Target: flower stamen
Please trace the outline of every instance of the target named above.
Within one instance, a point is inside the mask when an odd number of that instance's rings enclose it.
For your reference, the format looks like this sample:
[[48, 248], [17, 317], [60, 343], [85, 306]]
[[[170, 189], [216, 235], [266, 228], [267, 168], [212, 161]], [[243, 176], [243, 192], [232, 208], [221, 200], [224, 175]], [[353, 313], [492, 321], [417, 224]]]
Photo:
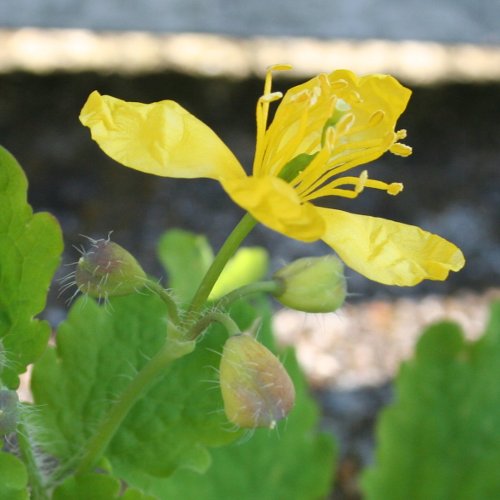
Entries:
[[[358, 177], [348, 176], [338, 178], [319, 188], [307, 195], [301, 195], [301, 200], [308, 201], [315, 199], [332, 195], [353, 198], [357, 197], [365, 188], [370, 188], [385, 191], [391, 195], [398, 195], [403, 189], [403, 184], [395, 182], [391, 183], [387, 183], [379, 180], [369, 179], [367, 170], [364, 170]], [[353, 186], [352, 190], [342, 188], [342, 186], [349, 186]]]
[[283, 71], [293, 69], [290, 65], [281, 64], [271, 66], [267, 69], [264, 86], [264, 92], [257, 102], [256, 115], [257, 130], [256, 133], [256, 150], [254, 159], [253, 170], [254, 173], [258, 173], [262, 164], [265, 148], [265, 136], [269, 111], [269, 104], [274, 101], [279, 100], [282, 96], [281, 92], [271, 93], [272, 85], [272, 75], [273, 71]]

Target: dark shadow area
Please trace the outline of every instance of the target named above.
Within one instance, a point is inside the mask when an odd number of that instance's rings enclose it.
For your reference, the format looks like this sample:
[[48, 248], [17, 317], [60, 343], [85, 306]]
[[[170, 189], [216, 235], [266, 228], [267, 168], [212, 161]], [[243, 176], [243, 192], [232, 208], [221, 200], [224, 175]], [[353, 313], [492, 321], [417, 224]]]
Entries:
[[330, 498], [334, 500], [362, 500], [359, 483], [360, 475], [365, 468], [372, 464], [375, 445], [374, 431], [379, 412], [393, 400], [393, 388], [391, 383], [386, 383], [379, 386], [369, 386], [361, 387], [350, 390], [330, 389], [326, 388], [316, 391], [316, 397], [322, 407], [323, 423], [326, 432], [333, 432], [339, 447], [339, 452], [337, 468], [335, 490]]

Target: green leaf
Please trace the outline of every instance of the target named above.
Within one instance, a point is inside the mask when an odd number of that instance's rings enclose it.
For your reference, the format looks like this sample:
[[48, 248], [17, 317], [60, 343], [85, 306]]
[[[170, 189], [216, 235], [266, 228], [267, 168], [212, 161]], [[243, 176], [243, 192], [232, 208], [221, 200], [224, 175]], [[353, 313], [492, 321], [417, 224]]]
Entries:
[[29, 498], [27, 486], [28, 481], [28, 477], [26, 469], [23, 463], [18, 458], [11, 454], [3, 452], [0, 452], [0, 498], [3, 500], [25, 500]]
[[235, 289], [260, 280], [266, 276], [269, 262], [267, 251], [259, 247], [245, 247], [238, 250], [232, 259], [230, 259], [214, 286], [208, 300], [216, 300]]
[[222, 498], [236, 498], [240, 500], [314, 500], [326, 497], [332, 486], [335, 452], [332, 437], [318, 432], [318, 408], [307, 392], [307, 387], [298, 367], [293, 353], [290, 349], [285, 355], [285, 365], [293, 379], [297, 392], [296, 406], [291, 412], [289, 417], [274, 430], [259, 429], [249, 433], [246, 441], [236, 443], [212, 451], [213, 461], [211, 468], [203, 475], [184, 469], [178, 470], [164, 485], [159, 496], [163, 498], [181, 498], [185, 500], [218, 500]]
[[60, 324], [57, 334], [56, 348], [49, 347], [34, 367], [32, 378], [32, 388], [35, 401], [40, 410], [35, 416], [41, 417], [48, 436], [40, 439], [48, 444], [48, 450], [61, 459], [66, 459], [80, 452], [84, 444], [105, 413], [137, 372], [160, 347], [166, 334], [165, 306], [158, 298], [151, 295], [133, 295], [113, 299], [105, 306], [98, 305], [94, 300], [84, 297], [75, 302], [66, 320]]
[[[158, 247], [159, 258], [169, 275], [169, 287], [174, 289], [176, 295], [182, 303], [188, 303], [195, 293], [204, 275], [212, 262], [214, 257], [212, 249], [207, 240], [204, 236], [194, 234], [190, 232], [178, 229], [168, 230], [161, 238]], [[216, 283], [210, 295], [209, 300], [216, 300], [224, 295], [237, 288], [261, 279], [266, 275], [268, 268], [268, 255], [265, 249], [258, 247], [245, 247], [238, 250], [235, 255], [227, 264]]]
[[500, 396], [498, 385], [500, 378], [500, 303], [492, 307], [491, 319], [484, 336], [476, 342], [466, 344], [459, 326], [448, 322], [437, 324], [427, 329], [418, 344], [415, 358], [401, 367], [396, 383], [397, 395], [395, 403], [384, 411], [378, 426], [378, 447], [375, 466], [364, 475], [363, 484], [367, 499], [399, 500], [403, 498], [411, 500], [492, 500], [500, 498], [499, 472], [500, 468]]
[[12, 155], [0, 146], [0, 340], [1, 378], [5, 385], [12, 389], [16, 389], [19, 383], [18, 375], [26, 370], [27, 365], [36, 360], [45, 349], [51, 329], [47, 322], [32, 319], [45, 307], [47, 291], [59, 262], [62, 251], [62, 235], [57, 221], [48, 213], [38, 213], [34, 215], [27, 201], [27, 180], [21, 168]]
[[69, 477], [66, 481], [55, 489], [52, 498], [54, 500], [119, 500], [155, 500], [156, 497], [146, 494], [136, 489], [127, 489], [123, 495], [120, 495], [121, 485], [120, 481], [116, 478], [102, 473], [91, 473], [82, 475]]
[[122, 495], [121, 500], [156, 500], [159, 498], [154, 495], [150, 495], [143, 492], [137, 489], [133, 488], [130, 488]]
[[[226, 421], [218, 379], [218, 368], [223, 345], [228, 336], [225, 330], [217, 325], [210, 328], [199, 342], [194, 352], [178, 361], [167, 376], [168, 381], [157, 384], [148, 394], [148, 398], [140, 401], [132, 411], [126, 422], [126, 432], [121, 432], [111, 444], [112, 460], [115, 473], [131, 484], [162, 498], [162, 484], [179, 466], [204, 473], [211, 465], [211, 455], [206, 448], [221, 446], [232, 442], [243, 434]], [[241, 300], [234, 306], [232, 315], [242, 330], [249, 329], [259, 313], [255, 308]], [[139, 448], [142, 453], [131, 453]], [[270, 325], [268, 316], [266, 325]]]
[[194, 295], [205, 273], [208, 269], [213, 259], [213, 253], [208, 241], [204, 236], [198, 235], [179, 229], [173, 229], [164, 233], [160, 240], [158, 247], [158, 252], [159, 258], [169, 275], [169, 286], [175, 290], [176, 297], [183, 303], [187, 303]]
[[[39, 409], [40, 428], [46, 428], [46, 435], [39, 438], [48, 450], [64, 461], [78, 454], [112, 404], [136, 374], [159, 349], [166, 335], [166, 313], [164, 304], [155, 296], [144, 294], [111, 299], [107, 307], [98, 306], [94, 301], [84, 298], [74, 303], [67, 320], [59, 326], [56, 349], [50, 347], [35, 365], [32, 378], [33, 394]], [[222, 347], [227, 335], [222, 328], [214, 327], [202, 339], [193, 353], [177, 361], [173, 366], [144, 396], [134, 407], [111, 442], [107, 454], [116, 474], [140, 487], [159, 477], [166, 477], [181, 465], [202, 471], [209, 467], [210, 457], [206, 447], [221, 445], [232, 441], [240, 435], [230, 429], [222, 411], [223, 406], [217, 383], [217, 368]], [[255, 317], [252, 307], [239, 304], [241, 328], [248, 328]]]
[[120, 480], [108, 475], [92, 473], [78, 476], [72, 476], [66, 480], [63, 484], [56, 488], [53, 495], [53, 500], [112, 500], [117, 499], [120, 489]]

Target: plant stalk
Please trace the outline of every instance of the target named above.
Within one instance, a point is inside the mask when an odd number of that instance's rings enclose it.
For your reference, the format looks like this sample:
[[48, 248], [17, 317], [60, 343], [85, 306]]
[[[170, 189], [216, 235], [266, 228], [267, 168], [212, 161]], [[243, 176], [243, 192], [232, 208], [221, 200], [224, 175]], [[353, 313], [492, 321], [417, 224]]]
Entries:
[[234, 302], [249, 295], [259, 293], [269, 293], [278, 295], [283, 292], [283, 285], [279, 281], [273, 280], [267, 280], [269, 281], [264, 281], [247, 284], [230, 292], [218, 300], [216, 304], [216, 308], [227, 308]]
[[225, 328], [229, 336], [241, 333], [241, 330], [234, 320], [227, 314], [215, 311], [204, 314], [190, 329], [187, 338], [193, 340], [197, 338], [211, 323], [218, 322]]
[[141, 370], [124, 391], [101, 422], [93, 436], [86, 444], [81, 455], [76, 460], [64, 465], [53, 477], [52, 482], [59, 482], [67, 473], [83, 474], [90, 471], [103, 454], [109, 443], [132, 407], [152, 384], [160, 374], [164, 374], [174, 361], [193, 351], [196, 345], [194, 341], [180, 341], [167, 338], [161, 349]]
[[43, 482], [35, 457], [30, 440], [29, 430], [24, 421], [24, 416], [21, 416], [18, 422], [17, 429], [17, 436], [20, 454], [28, 472], [28, 477], [31, 494], [31, 498], [34, 500], [49, 500], [49, 496], [43, 484]]
[[240, 221], [228, 237], [220, 249], [210, 267], [204, 277], [197, 291], [194, 296], [188, 309], [188, 314], [196, 313], [200, 311], [204, 305], [212, 289], [229, 259], [232, 257], [243, 241], [253, 228], [257, 222], [248, 212]]
[[157, 294], [163, 301], [166, 305], [169, 317], [172, 322], [177, 325], [179, 322], [179, 315], [177, 306], [174, 299], [172, 297], [160, 284], [153, 280], [148, 280], [145, 285], [147, 288]]

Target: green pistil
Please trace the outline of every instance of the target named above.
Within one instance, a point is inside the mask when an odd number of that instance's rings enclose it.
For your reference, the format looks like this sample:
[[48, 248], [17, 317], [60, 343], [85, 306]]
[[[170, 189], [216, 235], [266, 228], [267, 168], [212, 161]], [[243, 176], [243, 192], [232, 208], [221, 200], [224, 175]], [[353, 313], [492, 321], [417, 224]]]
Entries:
[[305, 170], [315, 157], [317, 153], [311, 154], [301, 153], [288, 162], [282, 169], [279, 174], [278, 177], [284, 180], [289, 183], [293, 180], [304, 170]]
[[340, 120], [345, 114], [351, 110], [351, 107], [345, 101], [341, 99], [337, 99], [334, 111], [332, 115], [325, 123], [322, 130], [321, 143], [321, 147], [324, 147], [325, 143], [325, 139], [327, 130], [331, 127], [335, 127]]

